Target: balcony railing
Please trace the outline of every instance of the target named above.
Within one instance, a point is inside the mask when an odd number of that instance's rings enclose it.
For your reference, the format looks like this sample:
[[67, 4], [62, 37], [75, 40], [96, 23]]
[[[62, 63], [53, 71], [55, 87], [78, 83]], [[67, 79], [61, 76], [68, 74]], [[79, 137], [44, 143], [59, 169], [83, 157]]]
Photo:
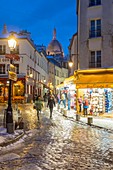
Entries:
[[101, 37], [101, 30], [100, 29], [98, 30], [93, 30], [89, 31], [89, 38]]

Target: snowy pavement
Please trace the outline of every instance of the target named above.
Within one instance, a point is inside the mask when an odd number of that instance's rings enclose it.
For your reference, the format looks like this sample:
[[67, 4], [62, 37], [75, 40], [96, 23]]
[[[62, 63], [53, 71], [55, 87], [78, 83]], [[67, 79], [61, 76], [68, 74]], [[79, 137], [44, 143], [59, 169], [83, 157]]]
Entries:
[[[82, 115], [80, 115], [80, 120], [78, 121], [86, 124], [88, 124], [88, 117], [92, 117], [93, 119], [93, 121], [91, 125], [98, 127], [103, 128], [107, 130], [113, 130], [113, 118], [111, 114], [111, 119], [109, 115], [109, 118], [102, 116], [104, 117], [100, 116], [90, 116], [90, 115], [85, 117]], [[71, 111], [67, 111], [67, 117], [71, 117], [70, 118], [72, 117], [75, 121], [76, 119], [76, 111], [72, 110]]]
[[[6, 128], [3, 128], [1, 125], [0, 127], [0, 147], [5, 146], [9, 145], [8, 144], [16, 142], [18, 140], [24, 136], [24, 130], [19, 130], [21, 129], [15, 130], [14, 134], [9, 134], [6, 132]], [[99, 117], [93, 116], [93, 121], [91, 125], [92, 126], [103, 128], [109, 131], [112, 131], [113, 129], [113, 118]], [[88, 117], [90, 116], [84, 117], [85, 116], [80, 116], [80, 120], [78, 121], [76, 121], [76, 111], [74, 110], [69, 110], [71, 111], [67, 111], [67, 116], [69, 119], [73, 119], [75, 122], [80, 123], [85, 123], [83, 124], [88, 125]], [[63, 115], [64, 114], [60, 112], [60, 110], [59, 112], [55, 106], [54, 111], [54, 112], [58, 112]]]
[[13, 134], [8, 134], [6, 128], [2, 127], [0, 127], [0, 147], [6, 146], [13, 143], [17, 141], [22, 137], [24, 136], [24, 131], [22, 130], [15, 130]]

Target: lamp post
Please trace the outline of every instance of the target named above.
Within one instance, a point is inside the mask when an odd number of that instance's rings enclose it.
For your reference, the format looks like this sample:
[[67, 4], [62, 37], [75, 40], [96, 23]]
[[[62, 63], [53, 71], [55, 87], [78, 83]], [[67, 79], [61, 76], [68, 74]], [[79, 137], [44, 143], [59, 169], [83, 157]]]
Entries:
[[[8, 105], [6, 115], [6, 123], [7, 133], [14, 133], [13, 117], [12, 103], [11, 99], [12, 101], [11, 97], [12, 93], [12, 81], [9, 77], [9, 84], [8, 99]], [[8, 45], [10, 49], [10, 66], [13, 62], [13, 57], [11, 55], [16, 46], [16, 40], [13, 34], [11, 34], [8, 39]]]
[[73, 65], [73, 63], [71, 58], [70, 57], [69, 64], [68, 62], [70, 69]]
[[70, 55], [70, 60], [68, 62], [69, 70], [68, 75], [70, 76], [72, 73], [73, 62], [71, 58], [71, 57]]

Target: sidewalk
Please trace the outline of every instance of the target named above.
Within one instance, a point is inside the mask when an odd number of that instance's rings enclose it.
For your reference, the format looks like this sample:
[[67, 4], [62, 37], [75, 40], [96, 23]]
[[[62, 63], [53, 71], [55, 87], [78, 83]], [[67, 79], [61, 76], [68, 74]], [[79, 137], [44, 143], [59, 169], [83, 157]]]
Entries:
[[1, 125], [0, 130], [0, 147], [4, 147], [9, 145], [12, 144], [17, 141], [24, 136], [24, 130], [19, 130], [19, 129], [14, 131], [14, 134], [9, 134], [6, 132], [6, 128], [3, 128]]
[[[89, 115], [85, 117], [82, 115], [80, 115], [80, 120], [77, 122], [83, 123], [87, 125], [88, 125], [88, 117], [92, 117], [93, 118], [93, 122], [92, 122], [91, 126], [95, 126], [96, 127], [105, 129], [109, 131], [113, 131], [113, 115], [112, 113], [108, 114], [110, 113], [106, 114], [104, 114], [100, 116], [91, 116]], [[76, 111], [72, 109], [69, 111], [67, 109], [67, 117], [74, 120], [75, 122], [76, 120]]]

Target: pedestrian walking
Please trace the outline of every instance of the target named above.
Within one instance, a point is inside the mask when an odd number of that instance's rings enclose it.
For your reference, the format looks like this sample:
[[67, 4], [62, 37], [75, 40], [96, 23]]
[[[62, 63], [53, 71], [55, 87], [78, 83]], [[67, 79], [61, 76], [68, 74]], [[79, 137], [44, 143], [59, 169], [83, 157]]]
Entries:
[[78, 98], [79, 108], [79, 112], [83, 111], [82, 110], [82, 105], [83, 101], [82, 100], [82, 96], [80, 96], [79, 100]]
[[40, 95], [36, 98], [35, 103], [35, 107], [37, 111], [37, 115], [38, 121], [40, 120], [40, 116], [39, 115], [41, 112], [43, 105], [43, 103], [41, 99], [41, 96]]
[[85, 98], [83, 102], [83, 106], [84, 116], [87, 115], [88, 115], [88, 111], [87, 111], [89, 107], [89, 102], [87, 98]]
[[66, 108], [66, 97], [64, 91], [61, 95], [60, 105], [62, 101], [64, 108]]
[[44, 109], [46, 109], [48, 100], [48, 97], [46, 93], [45, 93], [43, 97], [44, 101]]
[[71, 96], [70, 89], [67, 94], [67, 98], [68, 106], [68, 110], [70, 110], [71, 100]]
[[47, 107], [49, 107], [50, 111], [50, 118], [52, 118], [53, 106], [54, 108], [55, 104], [54, 96], [51, 94], [48, 99], [48, 102]]

